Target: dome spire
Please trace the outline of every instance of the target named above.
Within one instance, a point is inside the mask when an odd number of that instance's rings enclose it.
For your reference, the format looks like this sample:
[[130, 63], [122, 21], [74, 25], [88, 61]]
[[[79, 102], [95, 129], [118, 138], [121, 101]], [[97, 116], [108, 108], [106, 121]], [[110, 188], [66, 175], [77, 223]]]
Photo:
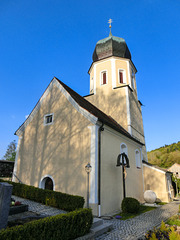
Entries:
[[113, 36], [112, 35], [111, 31], [111, 27], [112, 19], [109, 19], [108, 21], [110, 30], [109, 37]]

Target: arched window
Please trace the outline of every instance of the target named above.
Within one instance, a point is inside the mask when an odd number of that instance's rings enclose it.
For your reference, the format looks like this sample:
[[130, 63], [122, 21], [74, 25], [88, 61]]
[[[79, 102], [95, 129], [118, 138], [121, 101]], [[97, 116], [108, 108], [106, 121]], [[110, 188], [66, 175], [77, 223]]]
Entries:
[[40, 182], [39, 187], [43, 189], [54, 190], [55, 187], [53, 186], [55, 185], [54, 182], [53, 178], [51, 176], [47, 175], [43, 177]]
[[131, 84], [133, 89], [135, 89], [135, 73], [133, 69], [131, 69]]
[[124, 82], [125, 84], [124, 74], [124, 70], [120, 69], [119, 72], [119, 83], [123, 84]]
[[[128, 151], [127, 147], [125, 143], [122, 143], [120, 147], [120, 153], [125, 153], [128, 157]], [[122, 159], [119, 161], [122, 162]], [[126, 161], [125, 159], [125, 163], [126, 165]]]
[[135, 154], [136, 166], [137, 168], [141, 168], [140, 155], [140, 154], [139, 150], [135, 150]]
[[107, 84], [107, 71], [102, 71], [101, 74], [101, 85]]

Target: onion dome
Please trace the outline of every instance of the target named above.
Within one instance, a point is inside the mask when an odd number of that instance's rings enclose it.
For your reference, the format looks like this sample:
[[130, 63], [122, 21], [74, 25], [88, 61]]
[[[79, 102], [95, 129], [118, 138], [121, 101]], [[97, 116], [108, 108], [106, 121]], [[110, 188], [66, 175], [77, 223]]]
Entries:
[[95, 48], [93, 55], [93, 62], [109, 57], [113, 56], [130, 59], [131, 61], [131, 54], [125, 41], [123, 38], [113, 36], [110, 31], [109, 37], [106, 38], [98, 41]]

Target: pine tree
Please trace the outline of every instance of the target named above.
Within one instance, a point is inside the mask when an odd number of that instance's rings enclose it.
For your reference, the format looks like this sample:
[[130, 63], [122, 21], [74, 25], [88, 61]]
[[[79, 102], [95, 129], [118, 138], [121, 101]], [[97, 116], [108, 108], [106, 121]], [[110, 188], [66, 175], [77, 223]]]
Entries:
[[8, 146], [5, 154], [3, 158], [3, 160], [11, 161], [15, 161], [16, 153], [16, 147], [17, 143], [16, 145], [16, 140], [13, 140]]

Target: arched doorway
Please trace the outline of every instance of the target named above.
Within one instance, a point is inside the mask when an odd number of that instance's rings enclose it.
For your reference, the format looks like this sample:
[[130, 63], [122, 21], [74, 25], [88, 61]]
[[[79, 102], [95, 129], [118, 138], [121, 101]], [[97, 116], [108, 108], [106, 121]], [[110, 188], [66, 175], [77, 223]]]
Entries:
[[53, 182], [51, 178], [47, 177], [45, 180], [45, 189], [52, 190], [53, 190]]
[[48, 175], [47, 175], [43, 177], [40, 182], [39, 187], [43, 189], [54, 190], [55, 190], [55, 186], [54, 181], [52, 177]]
[[174, 198], [177, 194], [177, 190], [176, 183], [173, 181], [172, 180], [172, 184], [174, 191]]

